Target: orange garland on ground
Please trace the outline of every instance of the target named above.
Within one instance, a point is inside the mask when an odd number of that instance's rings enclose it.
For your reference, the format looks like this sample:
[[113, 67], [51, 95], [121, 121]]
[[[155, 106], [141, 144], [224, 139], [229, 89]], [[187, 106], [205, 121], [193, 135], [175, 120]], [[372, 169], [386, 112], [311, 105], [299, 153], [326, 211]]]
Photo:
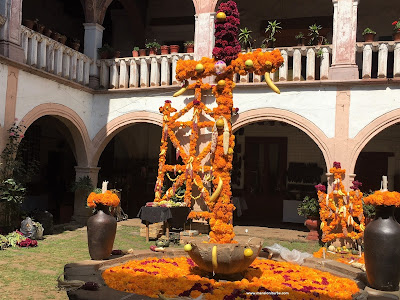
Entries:
[[[321, 247], [318, 251], [313, 253], [313, 256], [317, 258], [323, 258], [323, 253], [325, 248], [325, 252], [327, 256], [328, 255], [326, 247]], [[365, 264], [364, 255], [362, 252], [361, 257], [355, 256], [350, 257], [353, 258], [353, 262], [357, 262], [363, 264]], [[342, 258], [337, 258], [336, 261], [346, 264], [351, 265], [350, 261], [348, 259]], [[340, 255], [339, 253], [338, 255]]]
[[114, 289], [156, 298], [161, 294], [168, 298], [173, 297], [199, 297], [203, 292], [203, 297], [208, 300], [215, 299], [220, 300], [236, 292], [248, 299], [252, 299], [250, 293], [258, 293], [261, 299], [271, 299], [271, 296], [267, 296], [267, 292], [279, 292], [279, 299], [352, 299], [352, 294], [358, 293], [359, 289], [354, 281], [346, 278], [340, 278], [328, 273], [286, 262], [279, 262], [257, 258], [253, 263], [244, 273], [244, 279], [237, 281], [218, 281], [204, 277], [204, 273], [196, 266], [190, 258], [183, 257], [173, 258], [153, 258], [141, 260], [136, 260], [105, 270], [102, 276], [107, 285]]
[[117, 195], [113, 193], [109, 190], [108, 189], [105, 193], [101, 193], [97, 194], [98, 193], [93, 192], [88, 196], [87, 201], [87, 206], [91, 208], [95, 208], [97, 204], [101, 204], [107, 206], [117, 207], [119, 205], [120, 201], [120, 200]]
[[[233, 90], [236, 85], [233, 78], [235, 73], [242, 75], [253, 72], [258, 75], [262, 75], [266, 72], [274, 72], [283, 64], [283, 58], [278, 50], [267, 52], [258, 49], [251, 53], [241, 54], [227, 66], [221, 74], [216, 74], [215, 65], [216, 59], [203, 57], [200, 61], [188, 60], [178, 60], [176, 70], [176, 78], [180, 81], [185, 83], [189, 80], [194, 80], [192, 84], [186, 84], [187, 89], [194, 89], [194, 100], [190, 102], [179, 112], [172, 107], [168, 99], [160, 110], [163, 115], [163, 131], [161, 140], [158, 175], [155, 190], [155, 202], [169, 199], [177, 188], [184, 183], [186, 187], [184, 200], [189, 207], [193, 201], [192, 191], [193, 185], [197, 186], [200, 195], [204, 200], [209, 209], [207, 217], [210, 221], [210, 243], [235, 243], [232, 221], [234, 206], [231, 201], [232, 192], [230, 187], [234, 142], [235, 137], [232, 133], [231, 121], [233, 104]], [[227, 131], [229, 132], [228, 153], [224, 154], [224, 129], [217, 129], [216, 146], [213, 150], [211, 141], [199, 154], [197, 150], [200, 128], [213, 127], [219, 118], [225, 118], [227, 122]], [[166, 164], [166, 157], [169, 138], [183, 161], [182, 165], [171, 166]], [[175, 135], [180, 128], [191, 128], [189, 153], [186, 153]], [[215, 191], [220, 179], [223, 183], [223, 188], [215, 202], [210, 202], [210, 193], [204, 185], [207, 175], [212, 182]], [[209, 110], [202, 101], [202, 92], [211, 89], [216, 99], [217, 107]], [[174, 172], [175, 177], [173, 185], [163, 196], [160, 190], [164, 184], [165, 172]], [[210, 76], [216, 76], [216, 83], [223, 79], [224, 84], [212, 86], [202, 82], [202, 79]], [[190, 111], [193, 108], [193, 115], [191, 121], [179, 122], [179, 118]], [[211, 162], [212, 166], [203, 166], [202, 161], [210, 152], [213, 156]], [[190, 214], [190, 218], [202, 218], [198, 211]], [[201, 117], [203, 120], [206, 114], [216, 121], [200, 121]], [[253, 62], [253, 67], [247, 67], [245, 63], [250, 58]], [[202, 71], [196, 70], [196, 66], [200, 64], [204, 65]]]
[[374, 194], [370, 195], [369, 196], [364, 198], [364, 202], [367, 204], [370, 204], [378, 206], [381, 205], [390, 206], [394, 206], [399, 207], [400, 205], [400, 193], [396, 192], [382, 191], [375, 191]]
[[[363, 212], [362, 200], [363, 194], [358, 190], [347, 193], [342, 183], [342, 178], [345, 173], [345, 169], [335, 168], [336, 167], [330, 169], [330, 173], [334, 175], [333, 191], [328, 195], [322, 191], [318, 191], [318, 195], [320, 208], [321, 228], [323, 234], [322, 239], [323, 242], [328, 242], [338, 238], [350, 238], [354, 241], [363, 237], [365, 226], [365, 218]], [[336, 229], [340, 229], [340, 232], [334, 233], [332, 232]], [[357, 221], [353, 219], [357, 217]]]

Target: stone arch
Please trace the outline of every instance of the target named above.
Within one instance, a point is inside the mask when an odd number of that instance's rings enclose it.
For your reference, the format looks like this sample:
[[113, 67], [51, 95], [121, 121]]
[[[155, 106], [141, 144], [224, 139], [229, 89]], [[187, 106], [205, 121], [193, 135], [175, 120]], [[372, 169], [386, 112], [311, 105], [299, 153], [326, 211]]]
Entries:
[[333, 161], [331, 150], [332, 149], [330, 140], [316, 125], [307, 119], [295, 113], [285, 110], [273, 108], [262, 108], [247, 111], [240, 114], [238, 118], [232, 123], [232, 130], [235, 131], [246, 125], [256, 122], [270, 120], [283, 122], [291, 125], [301, 130], [309, 136], [316, 144], [322, 153], [328, 170], [330, 165], [332, 165]]
[[160, 126], [162, 126], [162, 118], [160, 114], [149, 112], [141, 111], [139, 112], [133, 112], [123, 115], [112, 120], [103, 127], [96, 135], [92, 142], [94, 152], [91, 158], [91, 165], [97, 166], [100, 157], [103, 151], [107, 145], [114, 136], [125, 128], [136, 123], [148, 123]]
[[350, 156], [350, 167], [349, 169], [350, 173], [354, 173], [355, 167], [359, 156], [361, 151], [367, 144], [370, 141], [376, 136], [384, 130], [393, 125], [400, 122], [400, 109], [396, 109], [384, 114], [377, 118], [371, 122], [366, 126], [357, 134], [353, 140], [353, 145], [352, 150]]
[[89, 159], [88, 158], [90, 146], [90, 140], [86, 126], [83, 121], [77, 113], [71, 109], [65, 106], [60, 104], [50, 103], [46, 103], [37, 106], [30, 111], [22, 118], [21, 122], [25, 127], [24, 132], [28, 129], [31, 124], [41, 117], [46, 116], [53, 116], [59, 119], [69, 129], [72, 136], [75, 145], [75, 149], [73, 149], [76, 159], [78, 166], [88, 166]]

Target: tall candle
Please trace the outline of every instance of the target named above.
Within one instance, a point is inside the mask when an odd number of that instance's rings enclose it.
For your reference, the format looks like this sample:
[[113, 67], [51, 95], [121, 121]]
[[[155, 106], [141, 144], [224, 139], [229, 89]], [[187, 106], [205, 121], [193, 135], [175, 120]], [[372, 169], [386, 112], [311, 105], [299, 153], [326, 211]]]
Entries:
[[382, 176], [382, 191], [387, 191], [387, 185], [388, 181], [387, 180], [387, 176]]
[[108, 181], [103, 181], [102, 186], [102, 193], [105, 193], [107, 190]]
[[325, 248], [323, 248], [323, 259], [326, 259], [326, 255]]
[[361, 249], [361, 245], [358, 245], [359, 255], [360, 258], [362, 255]]

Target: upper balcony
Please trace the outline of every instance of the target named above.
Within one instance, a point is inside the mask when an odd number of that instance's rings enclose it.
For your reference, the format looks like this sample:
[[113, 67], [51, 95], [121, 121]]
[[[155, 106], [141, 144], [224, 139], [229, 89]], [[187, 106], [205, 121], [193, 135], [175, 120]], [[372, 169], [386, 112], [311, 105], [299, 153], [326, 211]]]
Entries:
[[[184, 40], [195, 40], [204, 25], [197, 21], [203, 11], [188, 1], [176, 0], [158, 5], [151, 0], [145, 1], [146, 5], [139, 1], [114, 0], [106, 9], [103, 16], [104, 20], [103, 44], [110, 44], [121, 53], [123, 57], [104, 59], [91, 58], [81, 52], [89, 43], [83, 43], [75, 50], [58, 41], [39, 32], [42, 28], [39, 23], [49, 26], [55, 31], [63, 32], [68, 37], [77, 37], [82, 41], [87, 34], [81, 29], [88, 17], [87, 7], [83, 11], [79, 0], [68, 1], [58, 0], [53, 7], [44, 6], [42, 10], [33, 5], [38, 1], [25, 0], [23, 10], [23, 19], [39, 18], [34, 31], [21, 24], [21, 37], [25, 58], [24, 62], [28, 65], [64, 78], [88, 87], [91, 77], [97, 77], [99, 89], [130, 90], [154, 87], [166, 87], [179, 84], [175, 78], [176, 62], [180, 59], [193, 59], [199, 56], [197, 52], [193, 53], [177, 53], [149, 56], [131, 57], [132, 46], [144, 46], [147, 40], [156, 40], [166, 44], [179, 44], [182, 50]], [[282, 28], [276, 35], [275, 47], [280, 50], [284, 58], [284, 64], [276, 73], [272, 74], [273, 80], [279, 84], [308, 84], [314, 82], [330, 82], [329, 71], [333, 61], [334, 43], [340, 36], [334, 36], [334, 7], [331, 1], [324, 1], [320, 6], [293, 4], [285, 8], [260, 1], [249, 3], [237, 1], [241, 15], [241, 28], [248, 27], [252, 32], [252, 47], [259, 47], [265, 36], [265, 27], [269, 20], [277, 19]], [[382, 3], [374, 3], [377, 13], [370, 17], [368, 5], [372, 0], [366, 0], [359, 3], [358, 12], [357, 41], [354, 45], [353, 49], [360, 80], [367, 79], [383, 79], [400, 78], [400, 41], [392, 41], [392, 28], [390, 20], [398, 18], [390, 9], [390, 3], [396, 5], [392, 0]], [[320, 32], [326, 39], [326, 45], [297, 45], [295, 37], [301, 30], [307, 38], [308, 25], [319, 24], [324, 28]], [[264, 80], [263, 76], [250, 74], [246, 76], [237, 76], [236, 81], [240, 84], [257, 84]], [[379, 33], [373, 42], [363, 42], [362, 31], [367, 25]], [[131, 19], [139, 13], [141, 18], [135, 21]], [[179, 11], [174, 10], [175, 4], [180, 7]], [[213, 41], [209, 39], [208, 43], [211, 49]], [[133, 25], [138, 26], [139, 30], [134, 29]], [[56, 20], [61, 14], [63, 19]], [[273, 0], [278, 4], [280, 0]]]

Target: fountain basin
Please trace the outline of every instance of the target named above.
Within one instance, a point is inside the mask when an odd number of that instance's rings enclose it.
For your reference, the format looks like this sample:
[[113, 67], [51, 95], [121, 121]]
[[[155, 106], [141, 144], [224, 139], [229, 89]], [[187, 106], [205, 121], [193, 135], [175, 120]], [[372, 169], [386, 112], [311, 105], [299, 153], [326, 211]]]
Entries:
[[[254, 237], [236, 237], [235, 240], [239, 243], [231, 244], [224, 244], [208, 243], [208, 238], [204, 236], [185, 238], [184, 241], [192, 245], [192, 250], [187, 252], [193, 261], [203, 270], [209, 272], [215, 272], [215, 274], [236, 274], [245, 271], [258, 256], [262, 248], [262, 239]], [[212, 259], [212, 250], [215, 245], [217, 248], [217, 267], [213, 266]], [[252, 256], [247, 257], [243, 254], [246, 248], [251, 248], [253, 252]]]

